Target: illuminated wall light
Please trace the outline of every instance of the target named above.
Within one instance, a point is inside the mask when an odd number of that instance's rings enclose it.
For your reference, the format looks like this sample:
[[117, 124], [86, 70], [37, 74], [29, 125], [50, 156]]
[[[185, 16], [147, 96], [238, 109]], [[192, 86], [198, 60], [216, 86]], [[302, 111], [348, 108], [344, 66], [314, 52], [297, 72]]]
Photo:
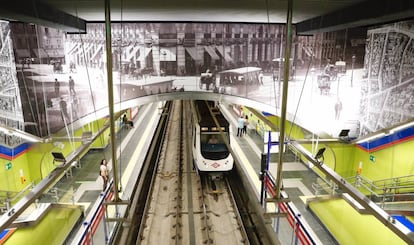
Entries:
[[358, 144], [372, 140], [386, 135], [386, 133], [382, 132], [379, 133], [371, 136], [370, 136], [366, 138], [361, 139], [355, 142], [357, 144]]
[[39, 137], [29, 134], [25, 132], [20, 131], [16, 129], [10, 128], [6, 126], [2, 125], [0, 125], [0, 131], [8, 135], [13, 136], [19, 137], [28, 141], [33, 142], [43, 142], [43, 139]]
[[407, 123], [396, 127], [391, 129], [390, 128], [390, 133], [392, 134], [403, 129], [408, 128], [412, 126], [414, 126], [414, 121]]
[[36, 136], [20, 132], [16, 132], [15, 130], [14, 135], [16, 136], [24, 139], [31, 142], [41, 142], [44, 141], [40, 138]]

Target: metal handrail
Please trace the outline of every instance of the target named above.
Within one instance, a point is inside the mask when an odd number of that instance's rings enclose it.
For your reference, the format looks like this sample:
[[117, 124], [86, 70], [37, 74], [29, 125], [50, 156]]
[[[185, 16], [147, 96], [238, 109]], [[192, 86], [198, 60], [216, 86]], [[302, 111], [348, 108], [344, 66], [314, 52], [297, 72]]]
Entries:
[[[406, 181], [402, 182], [396, 181], [392, 181], [394, 182], [386, 184], [388, 183], [385, 181], [391, 180], [395, 180], [402, 179], [408, 177], [412, 177], [410, 176], [405, 176], [394, 178], [389, 178], [382, 180], [380, 180], [372, 181], [365, 177], [361, 175], [356, 175], [358, 176], [353, 176], [349, 178], [347, 178], [347, 182], [354, 183], [354, 186], [358, 187], [362, 187], [368, 191], [373, 195], [377, 197], [381, 195], [395, 193], [402, 189], [410, 189], [410, 188], [414, 190], [414, 180]], [[381, 182], [384, 182], [384, 185], [380, 185], [376, 184]], [[351, 181], [354, 179], [356, 181]]]
[[[392, 183], [401, 183], [400, 179], [406, 179], [404, 178], [412, 179], [407, 181], [412, 182], [414, 183], [414, 175], [407, 175], [405, 176], [394, 177], [382, 179], [373, 181], [371, 182], [378, 186], [382, 184], [378, 184], [382, 182], [387, 183], [388, 181]], [[405, 180], [404, 182], [406, 182]]]
[[323, 190], [329, 193], [328, 189], [329, 190], [330, 190], [332, 195], [334, 195], [336, 190], [338, 190], [338, 186], [333, 182], [325, 180], [327, 179], [322, 178], [320, 179], [324, 182], [320, 183], [316, 182], [312, 183], [312, 189], [315, 191], [315, 195], [319, 195], [321, 190]]

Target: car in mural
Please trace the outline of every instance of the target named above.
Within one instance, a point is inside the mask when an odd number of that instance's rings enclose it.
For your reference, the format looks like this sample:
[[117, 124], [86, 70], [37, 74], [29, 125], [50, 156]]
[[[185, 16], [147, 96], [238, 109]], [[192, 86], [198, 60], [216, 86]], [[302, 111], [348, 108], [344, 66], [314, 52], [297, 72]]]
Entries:
[[236, 95], [246, 96], [247, 98], [248, 93], [257, 90], [263, 83], [262, 78], [263, 80], [263, 73], [261, 68], [257, 67], [242, 67], [240, 68], [232, 69], [219, 72], [219, 82], [216, 86], [215, 91], [221, 93]]
[[213, 85], [213, 88], [215, 88], [215, 85], [216, 77], [214, 73], [212, 73], [208, 68], [205, 73], [201, 73], [200, 78], [199, 87], [201, 90], [204, 86], [205, 85], [206, 90], [209, 90], [211, 85]]

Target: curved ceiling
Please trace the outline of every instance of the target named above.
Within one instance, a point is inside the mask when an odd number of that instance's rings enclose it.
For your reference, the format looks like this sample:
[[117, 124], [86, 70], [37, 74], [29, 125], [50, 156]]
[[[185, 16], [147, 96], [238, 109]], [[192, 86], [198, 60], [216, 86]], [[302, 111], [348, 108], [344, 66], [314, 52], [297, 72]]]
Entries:
[[[254, 23], [286, 23], [287, 15], [287, 0], [176, 0], [172, 1], [160, 0], [145, 1], [141, 0], [110, 0], [111, 21], [146, 22], [162, 22], [166, 21], [177, 22], [231, 22]], [[333, 31], [348, 28], [374, 25], [397, 21], [414, 17], [414, 0], [292, 0], [292, 23], [296, 25], [297, 34], [312, 34], [318, 32]], [[86, 22], [101, 22], [105, 20], [105, 0], [13, 0], [0, 8], [0, 19], [12, 21], [22, 21], [57, 28], [69, 32], [86, 32]]]
[[[110, 2], [111, 8], [111, 18], [115, 21], [187, 21], [202, 22], [206, 21], [223, 22], [256, 22], [265, 23], [269, 22], [278, 23], [286, 23], [287, 0], [176, 0], [172, 1], [158, 0], [145, 1], [129, 0], [114, 0]], [[335, 11], [353, 5], [363, 0], [293, 0], [293, 23], [297, 23], [309, 19]], [[103, 21], [105, 17], [104, 14], [104, 0], [77, 1], [69, 0], [43, 0], [41, 1], [72, 15], [77, 16], [87, 21]]]

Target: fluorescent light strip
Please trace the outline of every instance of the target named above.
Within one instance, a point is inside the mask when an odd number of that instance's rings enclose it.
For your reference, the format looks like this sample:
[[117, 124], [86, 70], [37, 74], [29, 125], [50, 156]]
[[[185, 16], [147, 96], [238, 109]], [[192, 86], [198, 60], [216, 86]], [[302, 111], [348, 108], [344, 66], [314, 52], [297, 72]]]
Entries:
[[41, 142], [44, 140], [36, 136], [22, 132], [16, 131], [12, 134], [14, 135], [21, 138], [31, 142]]
[[357, 144], [358, 144], [368, 141], [381, 137], [387, 135], [383, 132], [381, 132], [376, 134], [375, 134], [366, 138], [361, 139], [355, 142]]
[[398, 126], [394, 128], [390, 129], [390, 133], [395, 133], [395, 132], [403, 129], [408, 128], [414, 125], [414, 121], [410, 122], [409, 122], [405, 124]]
[[13, 136], [19, 137], [27, 141], [34, 142], [43, 142], [43, 139], [34, 135], [9, 127], [4, 125], [0, 125], [0, 131], [1, 131], [8, 135]]

